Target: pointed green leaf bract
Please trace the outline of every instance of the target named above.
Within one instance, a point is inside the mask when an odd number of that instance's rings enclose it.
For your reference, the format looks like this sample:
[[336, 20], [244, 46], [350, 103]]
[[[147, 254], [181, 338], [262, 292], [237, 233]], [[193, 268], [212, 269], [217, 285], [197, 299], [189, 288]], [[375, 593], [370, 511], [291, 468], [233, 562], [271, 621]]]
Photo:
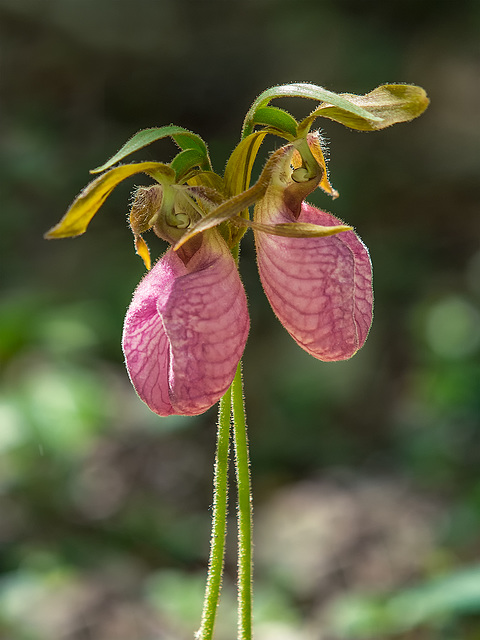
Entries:
[[170, 164], [170, 166], [175, 172], [177, 182], [181, 182], [194, 167], [201, 167], [204, 160], [203, 154], [198, 149], [185, 149], [177, 154]]
[[287, 111], [274, 107], [269, 106], [258, 108], [252, 117], [253, 125], [259, 124], [277, 129], [281, 133], [288, 134], [290, 140], [291, 138], [295, 139], [297, 134], [297, 122], [294, 117], [290, 115]]
[[202, 168], [206, 170], [210, 169], [211, 167], [207, 146], [201, 137], [181, 127], [174, 125], [150, 128], [138, 132], [124, 144], [122, 148], [104, 164], [90, 171], [92, 173], [99, 173], [111, 167], [122, 160], [129, 155], [156, 141], [169, 136], [173, 138], [174, 140], [182, 150], [191, 149], [197, 150], [203, 157]]

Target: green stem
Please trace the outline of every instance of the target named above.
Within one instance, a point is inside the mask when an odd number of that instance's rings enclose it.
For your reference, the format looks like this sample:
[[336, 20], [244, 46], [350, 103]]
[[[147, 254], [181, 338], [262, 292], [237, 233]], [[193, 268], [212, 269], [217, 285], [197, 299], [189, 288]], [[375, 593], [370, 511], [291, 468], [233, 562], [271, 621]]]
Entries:
[[214, 472], [214, 490], [211, 539], [209, 563], [201, 624], [200, 628], [196, 635], [197, 640], [212, 640], [214, 627], [221, 588], [223, 569], [226, 532], [227, 503], [228, 493], [228, 466], [230, 435], [231, 397], [231, 387], [220, 400], [218, 421], [217, 444]]
[[231, 387], [236, 475], [238, 494], [238, 631], [238, 640], [251, 640], [252, 636], [252, 501], [248, 444], [244, 404], [242, 375], [240, 362], [237, 368], [237, 372]]

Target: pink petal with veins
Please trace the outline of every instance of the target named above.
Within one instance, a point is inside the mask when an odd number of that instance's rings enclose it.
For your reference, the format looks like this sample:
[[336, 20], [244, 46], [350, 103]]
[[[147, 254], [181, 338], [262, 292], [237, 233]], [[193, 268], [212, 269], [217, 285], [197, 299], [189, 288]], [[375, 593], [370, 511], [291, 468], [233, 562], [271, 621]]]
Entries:
[[[363, 345], [368, 334], [372, 319], [373, 301], [371, 264], [367, 248], [353, 231], [346, 231], [332, 236], [313, 238], [293, 238], [269, 235], [261, 232], [255, 232], [258, 265], [263, 288], [277, 317], [298, 344], [311, 355], [323, 361], [332, 361], [348, 359]], [[258, 222], [269, 224], [292, 222], [304, 222], [327, 226], [342, 224], [337, 218], [306, 203], [302, 202], [298, 217], [294, 215], [276, 189], [272, 189], [256, 206], [255, 218]]]
[[156, 413], [162, 416], [174, 414], [195, 415], [202, 413], [218, 401], [230, 386], [246, 343], [249, 327], [246, 296], [235, 263], [225, 242], [216, 231], [205, 232], [200, 238], [200, 246], [186, 264], [172, 249], [168, 250], [139, 284], [126, 315], [122, 343], [129, 375], [140, 398]]

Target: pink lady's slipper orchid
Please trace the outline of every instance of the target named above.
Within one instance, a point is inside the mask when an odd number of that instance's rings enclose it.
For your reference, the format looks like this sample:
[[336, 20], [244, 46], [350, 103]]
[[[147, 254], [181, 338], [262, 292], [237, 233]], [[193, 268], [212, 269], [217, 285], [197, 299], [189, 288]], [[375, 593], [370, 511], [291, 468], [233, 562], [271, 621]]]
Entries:
[[[263, 288], [275, 313], [282, 324], [301, 347], [316, 358], [325, 361], [334, 361], [347, 359], [354, 355], [365, 342], [372, 320], [373, 299], [371, 266], [368, 251], [363, 243], [353, 231], [346, 231], [332, 236], [315, 238], [291, 238], [272, 236], [256, 231], [257, 261]], [[293, 212], [282, 198], [277, 209], [269, 207], [273, 193], [257, 209], [256, 215], [259, 222], [282, 223], [295, 219]], [[325, 226], [335, 226], [342, 223], [335, 217], [303, 202], [297, 221]]]
[[162, 416], [174, 414], [193, 415], [202, 413], [218, 401], [230, 386], [246, 343], [249, 327], [246, 296], [233, 258], [225, 242], [216, 230], [212, 229], [194, 238], [177, 252], [170, 248], [140, 282], [126, 315], [122, 343], [129, 375], [138, 394], [151, 410]]
[[[223, 177], [214, 172], [205, 142], [198, 135], [175, 125], [148, 128], [135, 134], [116, 154], [91, 173], [100, 174], [81, 191], [60, 222], [45, 235], [50, 239], [81, 235], [112, 190], [125, 179], [144, 172], [157, 184], [137, 189], [129, 219], [136, 250], [150, 270], [150, 252], [142, 235], [151, 229], [172, 245], [140, 282], [126, 315], [122, 342], [128, 373], [139, 396], [157, 415], [198, 415], [216, 403], [230, 387], [246, 343], [249, 327], [246, 297], [232, 254], [248, 226], [254, 229], [260, 277], [266, 294], [277, 317], [298, 344], [311, 355], [325, 361], [349, 359], [365, 342], [372, 320], [372, 273], [368, 251], [356, 234], [335, 217], [306, 203], [305, 198], [318, 186], [331, 195], [336, 195], [328, 181], [320, 136], [309, 132], [316, 118], [325, 117], [355, 129], [371, 131], [418, 117], [429, 103], [423, 89], [407, 85], [383, 85], [364, 95], [336, 94], [315, 85], [298, 83], [269, 88], [254, 101], [246, 116], [241, 139], [228, 160]], [[168, 136], [181, 148], [169, 164], [150, 161], [121, 164], [126, 157], [150, 144]], [[267, 134], [275, 134], [290, 142], [271, 155], [258, 181], [249, 187], [252, 168], [260, 145]], [[317, 108], [299, 123], [287, 111], [269, 106], [271, 100], [281, 97], [300, 97], [317, 100]], [[255, 204], [252, 221], [247, 210]]]
[[[310, 354], [323, 361], [335, 361], [351, 358], [365, 342], [372, 320], [373, 301], [371, 264], [367, 248], [352, 230], [321, 237], [284, 237], [255, 230], [258, 268], [264, 290], [277, 317], [297, 343]], [[295, 181], [289, 168], [293, 149], [285, 146], [285, 154], [274, 169], [264, 197], [255, 206], [254, 221], [259, 225], [288, 226], [300, 228], [304, 226], [334, 227], [344, 224], [332, 215], [318, 209], [303, 201], [305, 195], [314, 189], [320, 180], [317, 176], [299, 183]]]
[[[304, 202], [304, 197], [323, 181], [324, 169], [316, 162], [305, 139], [302, 150], [308, 164], [293, 170], [291, 164], [295, 147], [288, 144], [276, 152], [268, 162], [258, 183], [237, 198], [227, 201], [199, 220], [182, 235], [174, 248], [170, 248], [140, 283], [126, 315], [123, 338], [123, 348], [130, 377], [139, 397], [158, 415], [178, 414], [191, 415], [202, 413], [220, 399], [231, 383], [245, 346], [249, 327], [246, 298], [235, 263], [224, 239], [214, 227], [221, 221], [254, 228], [259, 270], [264, 290], [279, 320], [300, 346], [313, 356], [324, 361], [342, 360], [350, 357], [363, 345], [372, 321], [372, 273], [368, 251], [356, 234], [334, 217]], [[257, 201], [252, 222], [234, 215], [251, 201]], [[158, 197], [158, 188], [153, 188], [146, 195]]]

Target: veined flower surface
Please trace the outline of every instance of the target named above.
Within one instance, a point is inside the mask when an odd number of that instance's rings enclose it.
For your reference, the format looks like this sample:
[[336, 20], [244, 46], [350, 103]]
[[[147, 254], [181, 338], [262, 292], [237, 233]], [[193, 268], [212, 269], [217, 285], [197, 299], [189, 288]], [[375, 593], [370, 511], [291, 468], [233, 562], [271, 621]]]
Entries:
[[246, 296], [233, 258], [226, 244], [216, 230], [210, 230], [195, 238], [177, 253], [171, 247], [146, 275], [137, 287], [125, 319], [122, 344], [129, 376], [139, 396], [153, 411], [162, 416], [174, 414], [193, 415], [200, 414], [217, 402], [230, 386], [246, 343], [249, 327]]
[[[255, 231], [258, 266], [263, 288], [278, 319], [300, 346], [310, 354], [324, 362], [349, 359], [365, 342], [372, 320], [373, 301], [371, 264], [367, 248], [352, 230], [325, 237], [284, 237]], [[303, 201], [304, 196], [315, 187], [318, 180], [311, 180], [312, 184], [295, 182], [280, 163], [264, 196], [255, 206], [254, 221], [263, 224], [308, 223], [327, 227], [342, 224], [337, 218]]]

